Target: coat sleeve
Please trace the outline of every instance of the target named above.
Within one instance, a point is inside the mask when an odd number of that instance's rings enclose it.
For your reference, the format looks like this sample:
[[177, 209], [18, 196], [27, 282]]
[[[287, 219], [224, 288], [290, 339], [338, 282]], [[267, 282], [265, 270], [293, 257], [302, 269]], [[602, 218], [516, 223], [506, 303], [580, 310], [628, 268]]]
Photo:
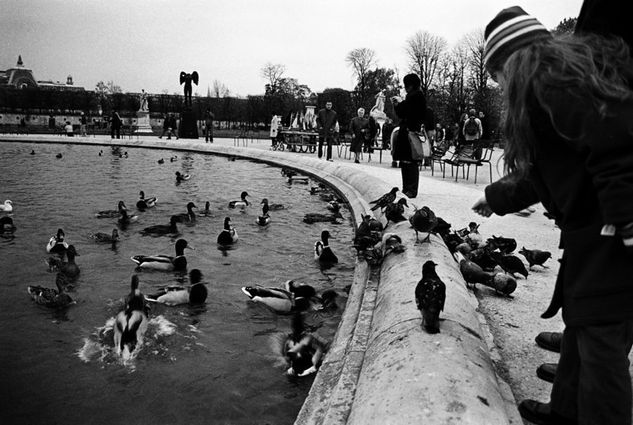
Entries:
[[493, 183], [485, 188], [485, 194], [486, 200], [494, 213], [501, 216], [510, 213], [520, 211], [540, 201], [531, 181], [527, 178], [518, 178], [516, 175], [510, 174]]

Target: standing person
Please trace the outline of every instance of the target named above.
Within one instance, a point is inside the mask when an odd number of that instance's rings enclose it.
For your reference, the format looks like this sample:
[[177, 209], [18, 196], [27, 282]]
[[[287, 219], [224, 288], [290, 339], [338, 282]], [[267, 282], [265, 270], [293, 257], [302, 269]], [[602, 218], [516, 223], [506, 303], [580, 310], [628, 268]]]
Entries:
[[122, 120], [117, 111], [113, 109], [111, 117], [111, 138], [114, 139], [116, 134], [116, 139], [120, 139], [120, 132], [122, 124]]
[[382, 149], [386, 150], [391, 149], [391, 145], [390, 141], [391, 137], [394, 127], [393, 121], [391, 118], [387, 118], [383, 124], [381, 133], [382, 143]]
[[213, 143], [213, 128], [214, 114], [212, 113], [210, 108], [207, 108], [205, 112], [204, 119], [205, 117], [205, 143], [208, 142]]
[[366, 152], [370, 154], [374, 152], [374, 145], [379, 128], [375, 118], [370, 115], [368, 118], [368, 128], [365, 133], [365, 137], [364, 146]]
[[465, 121], [463, 127], [463, 132], [465, 144], [472, 144], [474, 148], [474, 154], [475, 158], [480, 159], [482, 151], [482, 147], [478, 143], [481, 138], [483, 131], [481, 121], [477, 118], [475, 109], [470, 109], [469, 112], [468, 117]]
[[485, 188], [485, 195], [472, 208], [484, 216], [514, 212], [540, 201], [556, 219], [561, 232], [563, 256], [551, 303], [541, 317], [550, 319], [561, 309], [565, 326], [561, 346], [561, 353], [549, 404], [527, 399], [519, 404], [519, 411], [524, 418], [536, 424], [631, 425], [632, 395], [628, 356], [633, 344], [633, 260], [633, 202], [622, 202], [633, 198], [633, 134], [629, 119], [633, 112], [633, 92], [629, 86], [632, 66], [629, 50], [621, 39], [609, 40], [593, 35], [554, 38], [541, 23], [516, 6], [502, 11], [486, 26], [484, 61], [489, 72], [502, 86], [505, 104], [505, 159], [507, 176]]
[[65, 127], [64, 125], [64, 130], [67, 137], [72, 137], [74, 136], [74, 132], [73, 127], [70, 121], [67, 121]]
[[332, 108], [332, 101], [327, 101], [324, 109], [319, 110], [316, 121], [319, 133], [318, 158], [322, 158], [323, 154], [322, 148], [324, 141], [327, 145], [326, 157], [327, 161], [332, 161], [332, 147], [333, 137], [337, 123], [337, 113]]
[[279, 135], [281, 120], [280, 116], [274, 115], [273, 116], [271, 120], [270, 129], [271, 146], [273, 150], [276, 149], [277, 145], [277, 139]]
[[87, 135], [87, 118], [84, 112], [82, 110], [80, 118], [80, 134], [82, 137], [86, 137]]
[[420, 89], [420, 78], [415, 74], [408, 74], [403, 79], [404, 88], [407, 94], [403, 102], [397, 97], [392, 98], [395, 111], [400, 119], [400, 123], [398, 133], [394, 142], [393, 157], [393, 161], [400, 161], [402, 180], [403, 194], [410, 198], [417, 197], [419, 181], [419, 162], [413, 161], [411, 149], [409, 142], [409, 131], [414, 132], [419, 132], [424, 122], [426, 114], [426, 100], [424, 95]]
[[49, 116], [48, 123], [48, 128], [51, 130], [55, 130], [56, 128], [56, 122], [55, 118], [52, 114]]
[[458, 121], [459, 128], [457, 134], [456, 142], [456, 146], [459, 147], [463, 146], [465, 143], [464, 131], [463, 133], [465, 123], [468, 118], [468, 114], [464, 112], [460, 117], [459, 122]]
[[485, 141], [490, 140], [490, 131], [487, 118], [486, 117], [483, 111], [479, 111], [478, 114], [478, 118], [481, 124], [482, 128], [482, 132], [481, 139]]
[[369, 124], [368, 119], [364, 117], [365, 113], [365, 109], [361, 107], [357, 111], [357, 117], [355, 117], [350, 121], [349, 128], [351, 135], [350, 152], [354, 153], [354, 162], [358, 164], [361, 150], [365, 141], [366, 134], [369, 132]]

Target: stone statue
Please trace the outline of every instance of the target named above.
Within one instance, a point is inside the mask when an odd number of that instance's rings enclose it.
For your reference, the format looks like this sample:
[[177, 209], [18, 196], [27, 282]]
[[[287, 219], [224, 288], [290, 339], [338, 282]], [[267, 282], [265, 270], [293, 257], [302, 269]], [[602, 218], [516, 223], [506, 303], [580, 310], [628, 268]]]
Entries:
[[377, 119], [379, 118], [386, 119], [386, 114], [384, 113], [385, 95], [384, 90], [381, 90], [376, 96], [376, 102], [374, 106], [370, 112], [370, 116], [371, 116]]
[[192, 106], [192, 81], [198, 86], [199, 77], [197, 72], [195, 71], [190, 74], [183, 71], [180, 74], [180, 82], [181, 86], [184, 82], [184, 89], [185, 105]]
[[148, 96], [146, 92], [145, 92], [143, 88], [140, 97], [140, 106], [139, 111], [146, 112], [150, 111], [149, 110], [148, 103]]

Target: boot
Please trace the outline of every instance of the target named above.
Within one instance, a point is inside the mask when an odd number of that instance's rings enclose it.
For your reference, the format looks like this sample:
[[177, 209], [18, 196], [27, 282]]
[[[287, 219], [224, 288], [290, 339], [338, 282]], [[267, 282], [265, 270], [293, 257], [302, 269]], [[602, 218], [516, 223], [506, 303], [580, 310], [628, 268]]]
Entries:
[[409, 198], [413, 198], [417, 197], [419, 180], [419, 171], [418, 164], [414, 162], [405, 162], [401, 161], [401, 170], [403, 185], [403, 194]]

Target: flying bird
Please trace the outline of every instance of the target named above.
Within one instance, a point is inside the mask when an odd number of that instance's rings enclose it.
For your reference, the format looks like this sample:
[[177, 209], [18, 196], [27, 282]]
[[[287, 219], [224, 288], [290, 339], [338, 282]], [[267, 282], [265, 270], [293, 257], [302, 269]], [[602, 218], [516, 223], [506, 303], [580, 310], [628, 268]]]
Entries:
[[428, 333], [434, 334], [440, 332], [439, 325], [439, 317], [440, 313], [444, 308], [446, 296], [446, 286], [438, 276], [435, 269], [436, 263], [429, 260], [424, 263], [422, 270], [422, 277], [415, 289], [415, 297], [417, 308], [422, 312], [422, 323]]

